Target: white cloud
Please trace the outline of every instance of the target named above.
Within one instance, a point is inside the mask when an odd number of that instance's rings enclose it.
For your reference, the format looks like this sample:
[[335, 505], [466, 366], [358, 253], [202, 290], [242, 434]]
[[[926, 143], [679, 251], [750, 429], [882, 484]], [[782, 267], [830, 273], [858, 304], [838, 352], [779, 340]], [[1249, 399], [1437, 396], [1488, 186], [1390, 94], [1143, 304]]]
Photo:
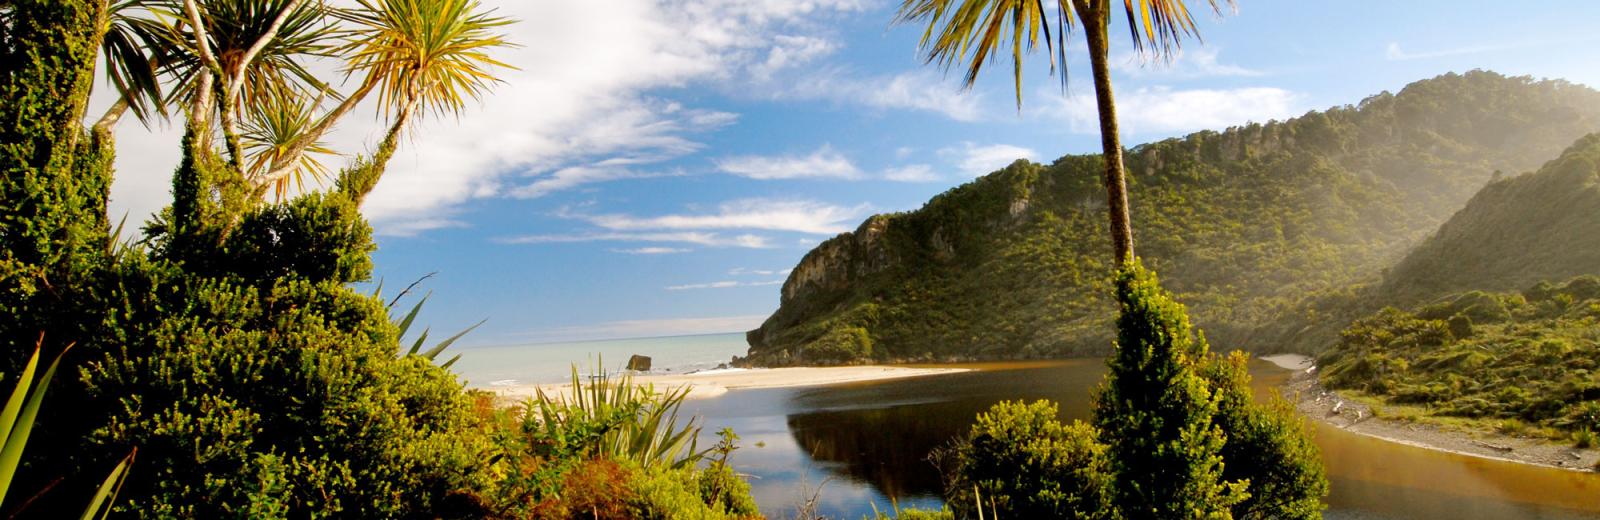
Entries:
[[750, 234], [729, 236], [716, 233], [700, 232], [677, 232], [631, 233], [607, 232], [605, 233], [528, 235], [498, 238], [492, 241], [504, 244], [534, 244], [600, 242], [631, 242], [684, 243], [712, 247], [771, 248], [770, 241], [766, 237]]
[[1397, 42], [1390, 42], [1386, 47], [1384, 56], [1387, 61], [1405, 61], [1475, 54], [1479, 53], [1513, 49], [1528, 45], [1504, 44], [1478, 45], [1419, 52], [1405, 52]]
[[806, 64], [837, 49], [838, 45], [827, 39], [809, 36], [781, 35], [775, 37], [773, 46], [769, 49], [765, 61], [753, 67], [751, 73], [756, 79], [764, 81], [770, 79], [773, 74], [785, 69]]
[[713, 289], [743, 287], [753, 287], [781, 285], [785, 280], [769, 280], [767, 281], [751, 282], [729, 281], [721, 281], [708, 283], [690, 284], [669, 286], [663, 289], [673, 291], [700, 289]]
[[885, 109], [916, 110], [937, 113], [958, 121], [975, 121], [983, 116], [982, 97], [979, 93], [963, 91], [956, 83], [943, 81], [938, 74], [925, 70], [918, 70], [887, 76], [861, 77], [839, 69], [825, 69], [795, 80], [785, 87], [774, 90], [769, 94], [776, 99], [818, 99]]
[[806, 156], [785, 155], [779, 156], [756, 156], [752, 155], [727, 157], [716, 161], [719, 170], [733, 175], [761, 180], [809, 178], [832, 178], [853, 179], [861, 177], [861, 173], [851, 161], [827, 145]]
[[1019, 159], [1034, 160], [1038, 155], [1032, 149], [1006, 144], [976, 145], [970, 142], [964, 142], [961, 146], [944, 148], [939, 151], [939, 155], [951, 161], [964, 172], [973, 176], [980, 176], [1004, 168]]
[[642, 248], [624, 249], [611, 249], [612, 252], [634, 255], [655, 255], [685, 253], [693, 250], [686, 248], [656, 247], [640, 247]]
[[1235, 65], [1218, 63], [1219, 50], [1214, 47], [1195, 47], [1181, 50], [1169, 61], [1154, 60], [1136, 51], [1129, 51], [1113, 59], [1115, 70], [1133, 78], [1147, 77], [1200, 78], [1211, 77], [1253, 77], [1264, 76], [1263, 72]]
[[[1182, 132], [1210, 129], [1220, 129], [1245, 123], [1289, 118], [1300, 112], [1301, 95], [1280, 88], [1260, 87], [1229, 89], [1208, 89], [1176, 90], [1166, 87], [1146, 87], [1119, 93], [1117, 99], [1118, 122], [1123, 134]], [[1073, 132], [1091, 134], [1099, 133], [1098, 112], [1093, 97], [1080, 95], [1055, 99], [1044, 111], [1047, 116], [1066, 120]]]
[[[469, 106], [458, 120], [430, 118], [417, 124], [417, 138], [404, 142], [363, 209], [381, 232], [390, 233], [399, 226], [415, 233], [414, 221], [445, 220], [452, 210], [470, 199], [508, 195], [533, 196], [590, 183], [642, 175], [636, 171], [607, 169], [601, 163], [620, 156], [641, 165], [699, 150], [693, 134], [732, 123], [734, 114], [698, 110], [651, 98], [647, 91], [705, 81], [732, 81], [775, 66], [792, 67], [826, 53], [834, 44], [825, 42], [830, 20], [865, 9], [867, 0], [746, 1], [732, 0], [615, 0], [603, 2], [533, 2], [521, 0], [485, 0], [485, 7], [519, 21], [504, 28], [515, 48], [496, 51], [495, 57], [518, 68], [498, 72], [503, 80], [478, 106]], [[118, 175], [113, 190], [113, 215], [128, 211], [136, 222], [168, 202], [171, 171], [177, 160], [180, 128], [165, 128], [153, 133], [126, 120], [118, 129]], [[328, 139], [335, 149], [353, 154], [370, 148], [382, 135], [368, 106], [345, 120]], [[98, 89], [97, 107], [109, 105], [108, 89]]]
[[932, 167], [926, 164], [913, 164], [904, 166], [891, 168], [884, 171], [884, 178], [891, 181], [902, 182], [931, 182], [939, 180], [939, 176], [933, 172]]
[[793, 201], [764, 199], [740, 199], [721, 204], [717, 213], [696, 215], [668, 215], [649, 217], [639, 217], [621, 214], [581, 215], [563, 212], [563, 216], [581, 219], [603, 228], [616, 231], [741, 229], [798, 232], [816, 234], [833, 234], [848, 230], [851, 224], [866, 214], [870, 208], [865, 205], [846, 207], [814, 201], [797, 200]]
[[526, 185], [511, 189], [508, 194], [517, 198], [538, 198], [553, 192], [572, 188], [586, 184], [624, 179], [638, 179], [682, 175], [677, 172], [664, 173], [660, 172], [643, 172], [610, 165], [618, 163], [616, 158], [591, 165], [585, 165], [563, 168]]

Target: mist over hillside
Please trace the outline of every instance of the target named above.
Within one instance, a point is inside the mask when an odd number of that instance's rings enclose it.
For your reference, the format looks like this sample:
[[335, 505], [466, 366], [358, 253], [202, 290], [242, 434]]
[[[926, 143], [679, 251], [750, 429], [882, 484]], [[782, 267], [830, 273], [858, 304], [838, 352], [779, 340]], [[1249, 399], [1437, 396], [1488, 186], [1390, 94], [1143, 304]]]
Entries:
[[[1600, 129], [1600, 93], [1575, 84], [1474, 71], [1418, 81], [1400, 91], [1288, 120], [1204, 132], [1134, 147], [1127, 156], [1136, 250], [1190, 309], [1196, 322], [1219, 348], [1310, 351], [1325, 345], [1315, 325], [1344, 314], [1392, 266], [1500, 174], [1533, 170], [1582, 136]], [[932, 198], [921, 210], [871, 217], [855, 231], [827, 240], [805, 256], [782, 287], [781, 306], [761, 327], [749, 333], [751, 364], [776, 365], [856, 362], [865, 360], [1037, 358], [1104, 353], [1110, 346], [1109, 251], [1098, 155], [1068, 155], [1046, 166], [1023, 161]]]

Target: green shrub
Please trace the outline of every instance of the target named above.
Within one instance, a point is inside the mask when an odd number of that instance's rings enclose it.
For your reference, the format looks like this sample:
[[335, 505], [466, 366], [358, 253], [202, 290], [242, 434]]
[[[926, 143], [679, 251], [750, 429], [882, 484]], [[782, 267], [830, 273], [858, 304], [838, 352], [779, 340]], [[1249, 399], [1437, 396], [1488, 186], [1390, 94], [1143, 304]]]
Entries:
[[759, 512], [749, 491], [749, 485], [723, 464], [704, 469], [660, 467], [644, 471], [642, 477], [629, 485], [636, 498], [631, 502], [630, 518], [658, 520], [710, 520], [760, 518]]
[[571, 385], [567, 393], [551, 396], [542, 392], [525, 402], [521, 431], [538, 456], [550, 458], [581, 458], [604, 457], [630, 461], [643, 467], [665, 465], [676, 468], [689, 467], [703, 460], [709, 450], [697, 450], [698, 436], [701, 429], [692, 417], [680, 425], [678, 412], [690, 388], [685, 386], [658, 393], [653, 386], [636, 386], [630, 373], [614, 379], [603, 373], [597, 373], [585, 384], [574, 365], [571, 375]]
[[1600, 445], [1600, 434], [1597, 434], [1592, 430], [1587, 427], [1583, 427], [1573, 432], [1572, 439], [1574, 447], [1580, 449], [1586, 449]]
[[1248, 498], [1248, 482], [1225, 480], [1223, 458], [1226, 435], [1216, 418], [1220, 399], [1196, 369], [1208, 354], [1208, 344], [1192, 333], [1185, 308], [1161, 288], [1154, 274], [1133, 260], [1118, 273], [1115, 289], [1121, 308], [1117, 323], [1118, 339], [1105, 382], [1094, 399], [1094, 418], [1102, 439], [1106, 440], [1115, 478], [1115, 504], [1123, 516], [1134, 518], [1209, 517], [1227, 514], [1233, 507]]
[[1106, 446], [1099, 441], [1093, 427], [1079, 421], [1066, 426], [1057, 420], [1058, 410], [1054, 403], [1042, 400], [1027, 404], [1019, 402], [1000, 402], [978, 417], [970, 432], [947, 453], [952, 471], [947, 483], [947, 503], [964, 517], [976, 517], [978, 508], [1002, 518], [1112, 518], [1111, 469]]
[[806, 362], [826, 364], [837, 363], [845, 363], [853, 361], [871, 359], [873, 350], [873, 341], [865, 328], [857, 326], [830, 329], [825, 335], [805, 345], [802, 355]]
[[578, 518], [723, 519], [760, 517], [748, 484], [733, 473], [727, 462], [738, 438], [729, 430], [720, 431], [721, 442], [707, 450], [697, 450], [695, 439], [701, 429], [691, 421], [680, 423], [677, 415], [687, 388], [658, 393], [650, 387], [639, 387], [627, 375], [614, 379], [598, 374], [587, 384], [573, 369], [573, 385], [568, 392], [554, 396], [542, 394], [524, 404], [519, 417], [510, 417], [508, 411], [496, 411], [499, 437], [508, 465], [507, 475], [482, 501], [496, 505], [496, 518]]
[[1303, 419], [1288, 402], [1277, 396], [1266, 406], [1254, 403], [1248, 370], [1249, 357], [1238, 350], [1225, 358], [1214, 357], [1206, 362], [1203, 374], [1220, 396], [1216, 420], [1228, 438], [1221, 452], [1225, 465], [1223, 476], [1224, 481], [1248, 482], [1248, 498], [1233, 506], [1231, 514], [1234, 519], [1321, 519], [1322, 499], [1329, 491], [1319, 448], [1313, 443]]
[[160, 291], [131, 290], [123, 294], [138, 307], [123, 325], [129, 341], [116, 348], [103, 345], [80, 374], [87, 403], [99, 403], [108, 419], [58, 447], [86, 454], [81, 463], [134, 447], [140, 448], [140, 476], [126, 488], [121, 512], [151, 517], [305, 517], [382, 518], [423, 514], [469, 514], [472, 505], [464, 500], [490, 484], [493, 444], [479, 431], [466, 396], [455, 376], [419, 357], [396, 357], [395, 330], [382, 303], [337, 283], [287, 279], [263, 288], [228, 280], [196, 278], [168, 268], [134, 265], [124, 274]]

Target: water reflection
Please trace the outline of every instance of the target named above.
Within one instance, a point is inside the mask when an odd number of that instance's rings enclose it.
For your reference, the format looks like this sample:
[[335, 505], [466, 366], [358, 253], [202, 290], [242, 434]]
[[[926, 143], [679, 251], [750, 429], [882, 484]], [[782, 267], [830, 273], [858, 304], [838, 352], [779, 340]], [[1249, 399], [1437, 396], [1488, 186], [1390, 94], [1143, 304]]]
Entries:
[[[857, 518], [891, 502], [936, 505], [941, 485], [934, 467], [926, 460], [928, 453], [965, 431], [977, 413], [1004, 399], [1051, 399], [1060, 402], [1063, 419], [1087, 419], [1090, 393], [1105, 371], [1101, 360], [1070, 361], [985, 367], [992, 370], [906, 380], [818, 388], [733, 391], [717, 399], [694, 402], [689, 406], [704, 417], [710, 430], [730, 425], [742, 435], [746, 448], [735, 454], [735, 469], [753, 476], [753, 490], [764, 511], [780, 518], [815, 487], [826, 482], [820, 509], [831, 518]], [[1505, 518], [1573, 519], [1600, 518], [1600, 474], [1561, 471], [1467, 457], [1394, 444], [1319, 425], [1315, 432], [1333, 483], [1328, 518], [1450, 518], [1454, 520]], [[1264, 394], [1284, 373], [1263, 363], [1252, 367]]]

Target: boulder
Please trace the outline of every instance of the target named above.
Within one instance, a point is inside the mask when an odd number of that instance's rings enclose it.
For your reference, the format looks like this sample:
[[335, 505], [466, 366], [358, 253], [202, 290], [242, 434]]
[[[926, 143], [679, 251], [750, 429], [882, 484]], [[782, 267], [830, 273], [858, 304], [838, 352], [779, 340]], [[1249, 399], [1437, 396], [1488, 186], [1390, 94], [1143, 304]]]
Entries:
[[626, 367], [628, 370], [635, 371], [651, 371], [652, 360], [649, 356], [636, 355], [632, 355], [629, 360]]

